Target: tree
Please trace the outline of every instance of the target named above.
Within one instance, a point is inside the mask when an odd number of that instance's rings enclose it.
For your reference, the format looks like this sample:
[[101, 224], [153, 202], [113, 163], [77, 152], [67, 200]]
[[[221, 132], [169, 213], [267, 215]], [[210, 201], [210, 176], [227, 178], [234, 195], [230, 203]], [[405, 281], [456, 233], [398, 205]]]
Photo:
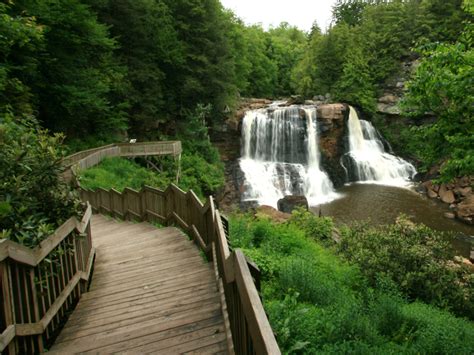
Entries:
[[178, 40], [178, 35], [174, 27], [174, 20], [167, 5], [161, 0], [108, 0], [101, 3], [90, 2], [99, 13], [100, 19], [110, 26], [111, 35], [116, 38], [120, 46], [115, 51], [122, 67], [127, 68], [126, 74], [127, 86], [124, 95], [129, 104], [127, 111], [130, 118], [130, 133], [134, 136], [156, 138], [156, 130], [160, 128], [171, 119], [178, 109], [176, 100], [173, 82], [174, 74], [185, 65], [183, 46]]
[[33, 96], [29, 87], [25, 82], [26, 79], [35, 75], [37, 68], [36, 54], [43, 43], [43, 28], [39, 25], [33, 17], [26, 17], [22, 15], [12, 15], [11, 6], [4, 4], [0, 4], [0, 111], [0, 115], [12, 114], [16, 116], [31, 116], [33, 113], [33, 107], [32, 102]]
[[343, 73], [334, 90], [336, 99], [340, 98], [354, 105], [360, 106], [367, 112], [375, 112], [375, 93], [370, 74], [370, 69], [366, 59], [360, 47], [357, 47], [348, 51], [347, 57], [343, 67]]
[[108, 135], [126, 128], [126, 116], [123, 110], [124, 101], [112, 101], [113, 93], [122, 89], [123, 69], [118, 66], [113, 56], [117, 43], [110, 38], [107, 27], [97, 21], [96, 15], [89, 7], [78, 0], [48, 0], [42, 1], [20, 0], [14, 3], [13, 8], [17, 14], [25, 13], [36, 18], [38, 23], [44, 26], [44, 46], [35, 58], [38, 62], [38, 73], [25, 78], [25, 82], [30, 86], [34, 95], [39, 119], [44, 125], [56, 131], [63, 131], [69, 136], [83, 136], [90, 133]]

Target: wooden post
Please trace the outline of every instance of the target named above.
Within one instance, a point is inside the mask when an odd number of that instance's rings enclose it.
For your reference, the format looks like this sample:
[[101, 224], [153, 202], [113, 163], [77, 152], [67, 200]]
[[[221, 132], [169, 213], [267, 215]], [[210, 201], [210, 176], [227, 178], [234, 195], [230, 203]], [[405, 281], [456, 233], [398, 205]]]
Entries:
[[177, 162], [178, 160], [178, 165], [176, 177], [176, 184], [180, 183], [179, 182], [181, 166], [180, 163], [181, 165], [181, 152], [178, 156]]
[[[3, 308], [5, 317], [5, 321], [6, 327], [10, 326], [15, 324], [15, 312], [12, 300], [9, 266], [7, 262], [3, 261], [4, 262], [0, 262], [0, 275], [2, 282], [2, 290], [1, 290], [3, 297]], [[16, 338], [9, 343], [8, 348], [9, 354], [16, 354]]]
[[[34, 322], [40, 322], [41, 318], [41, 316], [39, 310], [39, 301], [35, 280], [35, 273], [33, 268], [31, 268], [30, 271], [30, 278], [32, 294], [32, 299], [34, 310], [34, 315], [35, 319]], [[37, 336], [37, 337], [39, 349], [37, 350], [41, 353], [45, 352], [44, 351], [43, 334], [41, 334]]]

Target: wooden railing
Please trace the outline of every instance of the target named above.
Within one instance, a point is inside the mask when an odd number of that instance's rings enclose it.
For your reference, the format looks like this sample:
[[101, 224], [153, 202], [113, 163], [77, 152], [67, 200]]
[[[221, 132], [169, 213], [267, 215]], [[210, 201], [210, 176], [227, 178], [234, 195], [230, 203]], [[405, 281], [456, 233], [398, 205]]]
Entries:
[[24, 353], [41, 353], [54, 339], [68, 315], [87, 288], [95, 252], [92, 246], [90, 223], [93, 208], [89, 205], [81, 221], [71, 218], [58, 228], [55, 233], [43, 241], [34, 250], [8, 240], [0, 240], [0, 293], [2, 297], [2, 303], [0, 307], [0, 352], [9, 354]]
[[234, 341], [228, 341], [230, 353], [234, 352], [238, 354], [281, 354], [262, 305], [251, 271], [253, 267], [246, 259], [243, 253], [238, 249], [232, 251], [229, 247], [228, 240], [222, 217], [216, 208], [211, 196], [204, 206], [192, 190], [186, 193], [174, 185], [170, 185], [165, 191], [145, 186], [141, 191], [126, 189], [122, 192], [100, 189], [94, 191], [81, 189], [81, 196], [84, 201], [89, 201], [95, 211], [123, 219], [133, 219], [164, 224], [175, 223], [188, 233], [199, 247], [214, 264], [217, 284], [220, 290], [224, 314], [229, 316], [226, 322], [228, 336]]
[[179, 156], [182, 152], [181, 141], [160, 141], [158, 142], [128, 143], [117, 143], [79, 152], [66, 157], [63, 160], [63, 165], [66, 169], [63, 175], [64, 179], [68, 181], [72, 180], [76, 174], [78, 170], [84, 170], [99, 164], [104, 158], [109, 157], [122, 156], [120, 157], [151, 156], [164, 155]]

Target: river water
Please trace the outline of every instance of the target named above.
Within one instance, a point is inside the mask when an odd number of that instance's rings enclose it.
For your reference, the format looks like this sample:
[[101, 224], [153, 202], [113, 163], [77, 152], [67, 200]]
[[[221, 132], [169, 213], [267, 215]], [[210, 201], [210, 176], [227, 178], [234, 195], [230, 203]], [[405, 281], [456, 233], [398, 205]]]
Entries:
[[401, 213], [408, 215], [413, 222], [422, 223], [431, 228], [440, 231], [453, 232], [457, 235], [472, 236], [471, 238], [457, 238], [453, 243], [456, 249], [464, 256], [468, 256], [474, 235], [474, 227], [455, 220], [445, 218], [444, 213], [449, 211], [447, 205], [422, 195], [411, 189], [364, 183], [357, 183], [345, 186], [337, 191], [343, 196], [329, 203], [311, 208], [314, 213], [319, 214], [320, 209], [323, 216], [332, 216], [337, 224], [349, 224], [356, 221], [370, 220], [371, 224], [378, 225], [393, 223]]

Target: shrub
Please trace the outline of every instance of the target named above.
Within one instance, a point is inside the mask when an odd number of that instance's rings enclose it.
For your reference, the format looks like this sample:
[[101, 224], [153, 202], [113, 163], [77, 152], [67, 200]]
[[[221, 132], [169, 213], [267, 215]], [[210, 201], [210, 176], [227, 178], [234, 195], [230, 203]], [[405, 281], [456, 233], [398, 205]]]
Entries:
[[61, 135], [50, 136], [47, 131], [39, 129], [36, 121], [32, 119], [17, 121], [7, 113], [0, 121], [0, 238], [6, 238], [33, 248], [55, 231], [54, 230], [72, 216], [80, 217], [84, 208], [76, 192], [60, 179], [62, 171], [61, 160], [64, 154]]
[[327, 217], [318, 217], [314, 214], [304, 209], [298, 209], [293, 211], [289, 222], [296, 226], [300, 229], [304, 231], [307, 236], [313, 239], [321, 241], [327, 241], [331, 240], [332, 234], [334, 228], [334, 224], [331, 218]]
[[342, 243], [338, 247], [338, 252], [348, 260], [359, 265], [371, 283], [374, 288], [381, 277], [391, 280], [402, 292], [412, 300], [419, 299], [431, 304], [451, 310], [461, 316], [466, 316], [474, 320], [474, 276], [467, 266], [454, 262], [454, 253], [446, 236], [423, 225], [416, 225], [404, 218], [399, 218], [394, 225], [378, 227], [371, 227], [365, 224], [360, 224], [344, 230]]

